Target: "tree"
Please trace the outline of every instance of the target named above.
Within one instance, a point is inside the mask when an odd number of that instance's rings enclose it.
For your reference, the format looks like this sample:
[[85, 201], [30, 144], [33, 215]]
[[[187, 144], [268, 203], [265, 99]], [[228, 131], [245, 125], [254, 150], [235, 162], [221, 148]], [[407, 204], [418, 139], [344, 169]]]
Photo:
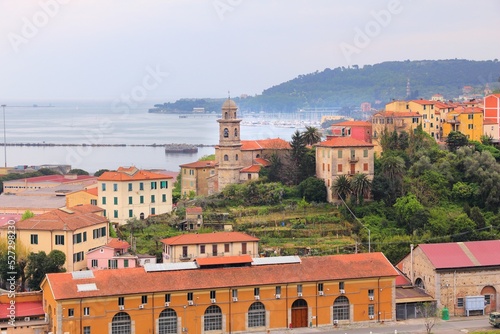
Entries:
[[322, 135], [320, 131], [316, 127], [310, 126], [306, 126], [306, 130], [302, 132], [302, 138], [306, 146], [307, 145], [312, 145], [317, 143], [322, 140], [321, 139]]
[[341, 175], [337, 176], [332, 185], [332, 191], [334, 195], [337, 195], [344, 199], [351, 194], [352, 190], [351, 183], [350, 179], [345, 175]]
[[71, 169], [68, 173], [68, 174], [77, 175], [88, 175], [90, 174], [86, 171], [81, 169]]
[[424, 323], [425, 327], [427, 333], [431, 333], [434, 326], [436, 322], [437, 312], [437, 308], [435, 303], [433, 302], [425, 302], [421, 304], [420, 304], [418, 308], [418, 310], [422, 315], [424, 319]]
[[288, 183], [296, 185], [300, 183], [303, 179], [301, 173], [302, 175], [303, 161], [305, 154], [306, 156], [307, 149], [301, 134], [297, 129], [292, 136], [292, 139], [290, 144], [291, 148], [289, 152], [289, 156], [287, 169], [287, 175]]
[[422, 205], [414, 194], [408, 194], [407, 196], [401, 197], [397, 199], [394, 205], [399, 226], [406, 228], [407, 232], [412, 233], [418, 228], [422, 227], [426, 224], [427, 217], [424, 206]]
[[316, 203], [326, 202], [327, 196], [327, 190], [324, 181], [315, 177], [310, 177], [298, 184], [298, 189], [300, 196], [304, 199], [309, 202], [318, 202]]
[[107, 169], [100, 169], [94, 173], [94, 176], [98, 177], [105, 173], [106, 172], [110, 171]]
[[21, 221], [31, 218], [35, 216], [33, 212], [29, 210], [26, 210], [21, 217]]
[[468, 140], [466, 136], [460, 132], [456, 131], [451, 131], [448, 136], [446, 140], [446, 143], [448, 148], [451, 152], [455, 152], [460, 147], [468, 145]]
[[28, 258], [26, 269], [26, 276], [28, 280], [28, 287], [32, 290], [37, 290], [40, 288], [40, 284], [44, 278], [46, 274], [51, 273], [64, 272], [65, 270], [63, 266], [66, 260], [66, 257], [64, 253], [58, 250], [53, 250], [48, 255], [43, 251], [36, 253], [31, 253]]
[[370, 179], [368, 179], [367, 175], [362, 173], [357, 173], [359, 174], [356, 174], [352, 177], [351, 182], [352, 192], [358, 204], [362, 204], [364, 199], [370, 192], [371, 187], [371, 183]]
[[210, 154], [212, 155], [205, 155], [198, 159], [198, 161], [215, 161], [216, 157], [215, 154]]

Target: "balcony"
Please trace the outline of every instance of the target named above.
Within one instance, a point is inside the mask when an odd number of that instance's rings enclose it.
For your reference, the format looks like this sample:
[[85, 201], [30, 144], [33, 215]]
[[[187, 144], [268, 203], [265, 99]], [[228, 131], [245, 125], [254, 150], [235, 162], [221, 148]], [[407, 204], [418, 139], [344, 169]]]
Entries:
[[252, 252], [250, 251], [245, 252], [245, 253], [240, 251], [239, 253], [240, 257], [242, 255], [252, 255]]
[[191, 254], [183, 254], [179, 256], [179, 260], [182, 261], [190, 261], [193, 257], [193, 255]]
[[224, 256], [224, 252], [212, 252], [210, 253], [206, 253], [206, 256], [209, 257], [222, 257]]
[[350, 156], [349, 158], [349, 162], [354, 163], [359, 161], [359, 157], [354, 156]]
[[448, 119], [447, 122], [451, 124], [460, 124], [460, 120], [456, 119]]

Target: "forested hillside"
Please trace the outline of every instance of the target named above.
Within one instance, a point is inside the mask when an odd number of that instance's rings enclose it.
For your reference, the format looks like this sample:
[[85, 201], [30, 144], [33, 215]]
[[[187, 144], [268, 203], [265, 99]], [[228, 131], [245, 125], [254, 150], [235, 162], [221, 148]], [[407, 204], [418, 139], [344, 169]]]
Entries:
[[[454, 59], [450, 60], [392, 61], [373, 65], [367, 65], [361, 68], [355, 65], [349, 68], [339, 67], [302, 75], [291, 80], [266, 89], [258, 96], [234, 99], [239, 106], [241, 111], [293, 112], [306, 108], [334, 108], [358, 106], [363, 102], [369, 102], [378, 107], [383, 107], [385, 103], [394, 99], [404, 99], [429, 98], [434, 94], [439, 93], [446, 99], [454, 99], [461, 95], [464, 86], [471, 86], [474, 93], [482, 94], [487, 83], [491, 89], [498, 88], [500, 77], [500, 63], [497, 59], [488, 61], [476, 61]], [[191, 112], [194, 107], [203, 107], [208, 111], [219, 111], [223, 99], [182, 99], [172, 103], [154, 106], [170, 112], [178, 111]], [[410, 79], [410, 96], [407, 96], [407, 83]]]

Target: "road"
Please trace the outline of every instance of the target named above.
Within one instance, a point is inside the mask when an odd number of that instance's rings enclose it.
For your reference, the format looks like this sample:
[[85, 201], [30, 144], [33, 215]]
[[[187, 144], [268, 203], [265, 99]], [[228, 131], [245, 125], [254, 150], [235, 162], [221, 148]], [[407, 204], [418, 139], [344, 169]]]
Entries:
[[[333, 328], [329, 326], [325, 327], [311, 328], [301, 328], [285, 330], [275, 330], [268, 332], [271, 334], [310, 334], [314, 333], [323, 334], [410, 334], [426, 334], [425, 323], [423, 319], [413, 319], [404, 321], [369, 324], [358, 324]], [[432, 333], [440, 334], [467, 333], [474, 331], [489, 330], [494, 329], [488, 323], [488, 316], [463, 317], [453, 317], [446, 321], [440, 319], [436, 319], [436, 323], [432, 329]], [[500, 333], [499, 330], [490, 333]]]

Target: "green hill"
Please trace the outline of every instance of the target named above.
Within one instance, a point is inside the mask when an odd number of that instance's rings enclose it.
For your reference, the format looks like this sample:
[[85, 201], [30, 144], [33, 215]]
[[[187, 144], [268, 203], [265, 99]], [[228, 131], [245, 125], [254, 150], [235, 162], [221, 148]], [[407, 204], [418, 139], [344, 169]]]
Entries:
[[[391, 61], [373, 65], [334, 68], [303, 75], [265, 90], [260, 95], [244, 98], [234, 98], [242, 111], [293, 112], [307, 108], [327, 108], [358, 107], [363, 102], [371, 102], [375, 108], [382, 108], [384, 104], [393, 99], [404, 99], [429, 98], [434, 94], [439, 93], [446, 99], [457, 99], [461, 94], [464, 86], [472, 86], [475, 94], [482, 94], [486, 85], [493, 89], [499, 88], [500, 72], [500, 63], [497, 59], [485, 61], [474, 61], [459, 59], [449, 60]], [[195, 107], [205, 107], [207, 111], [219, 110], [222, 99], [184, 99], [171, 103], [154, 106], [172, 112], [181, 110], [189, 112]], [[407, 82], [409, 78], [411, 93], [407, 97]]]

